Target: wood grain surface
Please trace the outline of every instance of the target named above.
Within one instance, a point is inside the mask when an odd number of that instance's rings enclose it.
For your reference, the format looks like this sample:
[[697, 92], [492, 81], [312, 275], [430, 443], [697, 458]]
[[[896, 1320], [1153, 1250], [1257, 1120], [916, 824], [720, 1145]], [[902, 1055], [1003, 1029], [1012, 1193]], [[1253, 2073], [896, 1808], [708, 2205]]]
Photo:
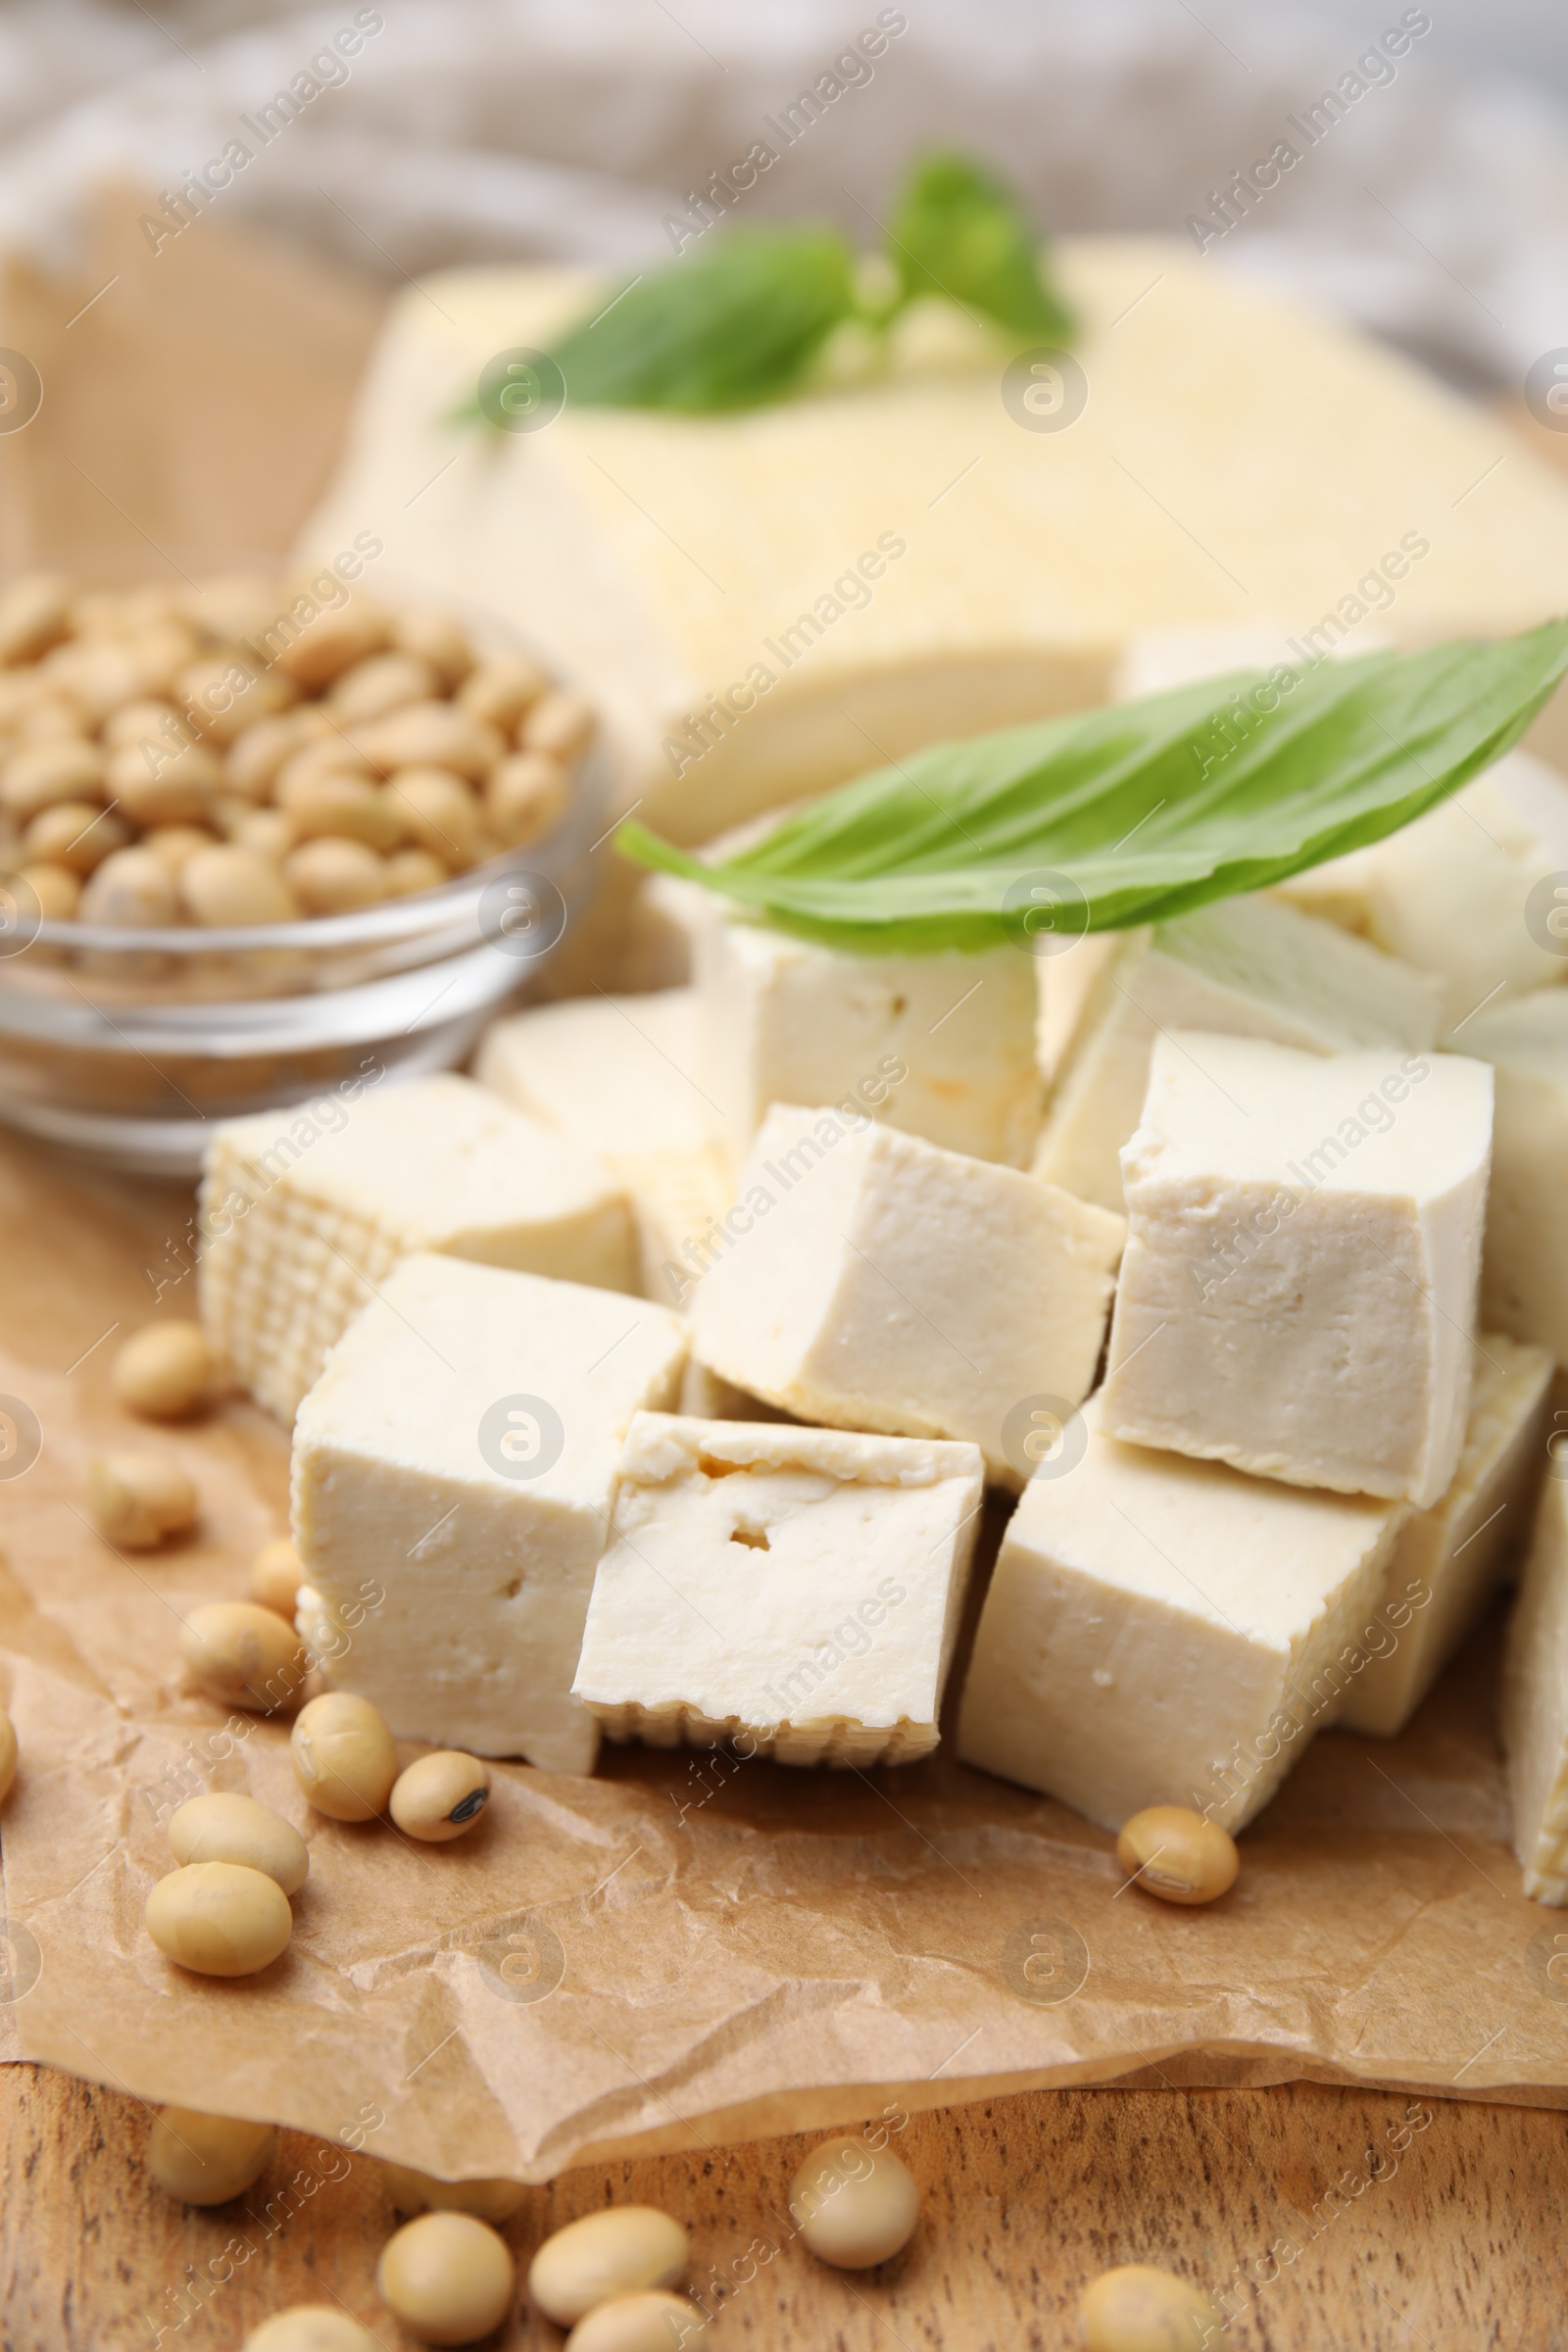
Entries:
[[[1566, 2335], [1561, 2215], [1568, 2123], [1562, 2114], [1298, 2086], [1260, 2092], [1049, 2092], [911, 2119], [896, 2140], [922, 2185], [923, 2217], [906, 2253], [874, 2273], [837, 2274], [788, 2240], [787, 2184], [810, 2141], [790, 2139], [569, 2174], [528, 2195], [507, 2231], [520, 2268], [552, 2228], [612, 2201], [659, 2203], [692, 2230], [692, 2281], [714, 2322], [689, 2341], [725, 2352], [1041, 2352], [1078, 2342], [1074, 2304], [1086, 2281], [1109, 2264], [1146, 2259], [1188, 2274], [1217, 2299], [1216, 2343], [1247, 2352], [1382, 2352], [1562, 2345]], [[295, 2301], [342, 2302], [390, 2352], [412, 2345], [375, 2295], [374, 2262], [395, 2222], [374, 2161], [283, 2133], [271, 2167], [243, 2200], [202, 2212], [170, 2202], [142, 2167], [149, 2117], [135, 2102], [41, 2069], [0, 2069], [0, 2131], [6, 2153], [0, 2308], [5, 2352], [228, 2352], [264, 2315]], [[485, 2352], [554, 2352], [563, 2332], [529, 2312], [519, 2289], [517, 2313]]]

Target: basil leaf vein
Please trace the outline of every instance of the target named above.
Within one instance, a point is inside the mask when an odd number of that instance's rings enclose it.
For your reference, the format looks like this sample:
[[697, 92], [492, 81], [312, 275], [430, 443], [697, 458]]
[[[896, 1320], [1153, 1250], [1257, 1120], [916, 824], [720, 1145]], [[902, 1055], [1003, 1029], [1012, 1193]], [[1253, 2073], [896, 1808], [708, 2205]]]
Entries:
[[1457, 641], [1431, 649], [1206, 681], [1142, 701], [930, 748], [809, 803], [747, 852], [707, 864], [635, 822], [620, 826], [616, 846], [633, 860], [687, 876], [777, 926], [858, 952], [979, 951], [1022, 934], [1016, 892], [1047, 872], [1083, 895], [1092, 931], [1160, 920], [1228, 895], [1256, 890], [1397, 830], [1484, 769], [1515, 743], [1568, 671], [1568, 619], [1498, 642]]

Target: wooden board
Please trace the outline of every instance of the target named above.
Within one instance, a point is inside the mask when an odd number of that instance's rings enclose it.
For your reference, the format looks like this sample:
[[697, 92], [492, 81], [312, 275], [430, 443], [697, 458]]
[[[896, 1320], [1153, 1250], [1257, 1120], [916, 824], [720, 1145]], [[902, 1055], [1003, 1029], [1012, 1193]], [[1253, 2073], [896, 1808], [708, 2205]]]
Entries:
[[[1247, 2270], [1255, 2283], [1223, 2304], [1236, 2323], [1212, 2340], [1244, 2352], [1442, 2352], [1561, 2343], [1563, 2303], [1560, 2206], [1566, 2122], [1561, 2114], [1341, 2091], [1301, 2084], [1258, 2092], [1048, 2092], [912, 2119], [897, 2139], [923, 2187], [923, 2218], [906, 2253], [875, 2274], [836, 2274], [785, 2239], [787, 2183], [809, 2142], [792, 2139], [575, 2173], [528, 2195], [507, 2231], [521, 2268], [549, 2230], [611, 2201], [659, 2203], [691, 2227], [694, 2281], [716, 2320], [690, 2342], [740, 2352], [1031, 2352], [1076, 2343], [1073, 2308], [1085, 2282], [1109, 2263], [1147, 2259], [1187, 2273], [1215, 2293]], [[231, 2352], [261, 2317], [293, 2301], [343, 2302], [390, 2352], [412, 2346], [374, 2293], [375, 2259], [395, 2222], [373, 2162], [284, 2133], [272, 2165], [243, 2201], [202, 2212], [173, 2205], [145, 2177], [146, 2113], [134, 2101], [27, 2066], [0, 2069], [0, 2135], [6, 2151], [0, 2278], [0, 2342], [8, 2352]], [[486, 2352], [550, 2352], [563, 2334], [523, 2308]], [[238, 2242], [253, 2249], [223, 2282], [196, 2295], [191, 2277], [236, 2265]], [[746, 2253], [760, 2235], [780, 2250], [754, 2272]]]

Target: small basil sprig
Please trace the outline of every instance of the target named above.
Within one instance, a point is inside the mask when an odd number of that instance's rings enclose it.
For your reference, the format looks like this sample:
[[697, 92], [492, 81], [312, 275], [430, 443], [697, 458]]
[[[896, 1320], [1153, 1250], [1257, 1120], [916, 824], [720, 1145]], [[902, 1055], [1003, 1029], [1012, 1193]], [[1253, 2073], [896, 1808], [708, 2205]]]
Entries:
[[[731, 228], [673, 264], [632, 279], [557, 341], [548, 355], [562, 373], [567, 404], [650, 409], [688, 415], [728, 413], [775, 400], [799, 387], [836, 327], [854, 319], [880, 338], [911, 301], [935, 295], [984, 315], [1011, 335], [1061, 341], [1072, 331], [1069, 315], [1044, 279], [1040, 238], [1004, 183], [963, 157], [944, 150], [916, 161], [899, 196], [884, 243], [892, 295], [878, 302], [861, 292], [859, 256], [836, 229], [810, 226]], [[475, 422], [486, 413], [477, 399], [458, 410], [453, 421]]]
[[1231, 894], [1267, 888], [1305, 868], [1395, 832], [1485, 768], [1514, 744], [1568, 671], [1568, 619], [1498, 642], [1458, 641], [1425, 651], [1231, 676], [1128, 704], [931, 748], [809, 803], [744, 853], [710, 865], [632, 822], [619, 827], [616, 845], [631, 858], [698, 881], [769, 923], [857, 953], [976, 951], [1037, 931], [1042, 913], [1061, 932], [1123, 928], [1168, 917]]

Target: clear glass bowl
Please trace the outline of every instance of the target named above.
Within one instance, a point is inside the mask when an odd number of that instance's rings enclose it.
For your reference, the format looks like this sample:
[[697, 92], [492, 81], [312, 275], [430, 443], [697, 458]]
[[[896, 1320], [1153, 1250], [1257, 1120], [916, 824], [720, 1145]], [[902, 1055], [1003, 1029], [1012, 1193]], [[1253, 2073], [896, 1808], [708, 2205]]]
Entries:
[[591, 895], [590, 856], [609, 822], [608, 761], [596, 751], [579, 767], [570, 810], [550, 836], [430, 892], [347, 914], [257, 928], [139, 930], [25, 919], [0, 885], [0, 1120], [99, 1162], [150, 1176], [188, 1177], [198, 1172], [212, 1120], [305, 1101], [376, 1068], [406, 1077], [454, 1066], [466, 1057], [481, 1030], [540, 970]]

